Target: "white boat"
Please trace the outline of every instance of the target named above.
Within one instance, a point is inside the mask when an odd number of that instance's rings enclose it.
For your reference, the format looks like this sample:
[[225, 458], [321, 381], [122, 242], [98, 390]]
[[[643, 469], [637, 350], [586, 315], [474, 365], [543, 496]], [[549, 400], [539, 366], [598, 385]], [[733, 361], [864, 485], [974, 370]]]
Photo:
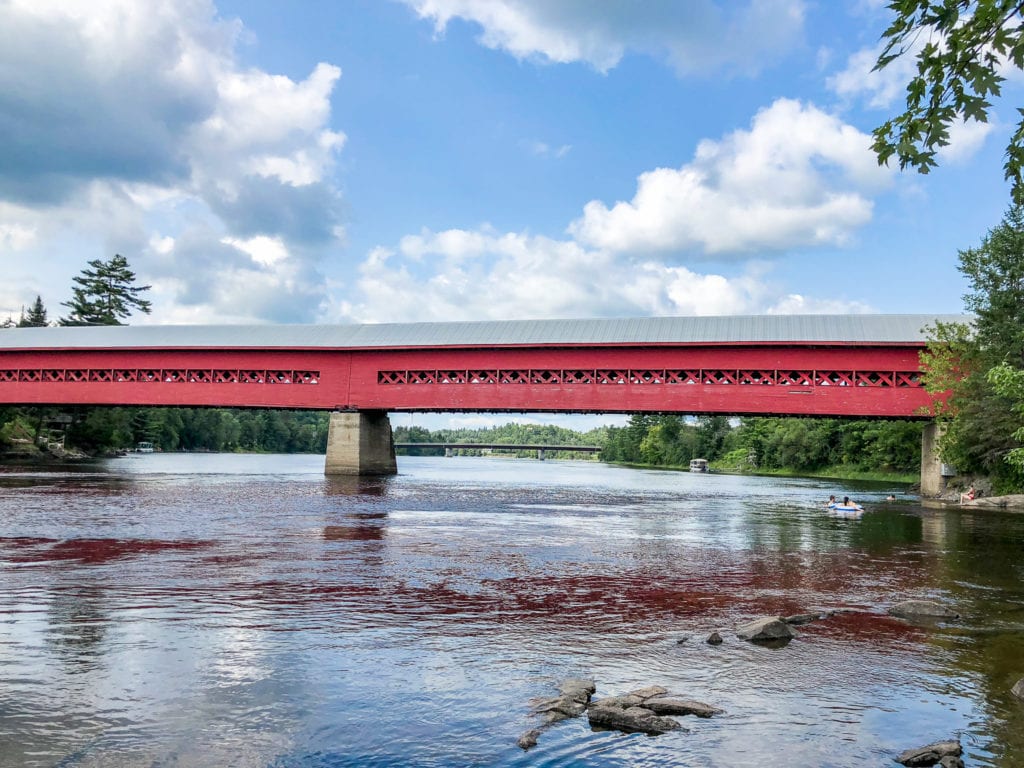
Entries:
[[147, 441], [138, 442], [135, 450], [139, 453], [150, 453], [154, 452], [154, 447], [152, 443]]
[[828, 505], [829, 511], [839, 514], [850, 515], [854, 515], [862, 513], [864, 510], [862, 506], [857, 504], [837, 504], [833, 503]]
[[709, 472], [708, 460], [701, 458], [692, 459], [689, 464], [689, 472], [705, 473]]

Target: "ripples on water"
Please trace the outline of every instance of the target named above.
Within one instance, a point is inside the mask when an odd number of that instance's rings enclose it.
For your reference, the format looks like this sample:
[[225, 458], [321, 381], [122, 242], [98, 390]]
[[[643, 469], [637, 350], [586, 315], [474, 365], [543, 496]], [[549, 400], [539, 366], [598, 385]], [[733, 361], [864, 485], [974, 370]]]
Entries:
[[[1024, 766], [1024, 709], [1007, 691], [1024, 672], [1023, 518], [923, 510], [911, 501], [888, 505], [880, 500], [898, 489], [834, 487], [821, 482], [630, 470], [594, 464], [495, 459], [400, 459], [401, 476], [377, 481], [323, 478], [321, 457], [151, 455], [111, 461], [84, 471], [0, 471], [0, 766], [570, 766], [844, 766], [885, 764], [900, 750], [942, 738], [961, 737], [969, 766]], [[561, 678], [594, 677], [600, 697], [655, 683], [727, 710], [713, 720], [681, 719], [687, 730], [656, 737], [590, 731], [584, 718], [556, 724], [525, 754], [514, 743], [531, 726], [528, 699], [551, 694]], [[728, 630], [748, 618], [820, 608], [852, 610], [804, 627], [787, 647], [773, 650], [740, 642]], [[912, 596], [951, 602], [967, 618], [951, 625], [916, 626], [885, 616], [886, 606]], [[819, 504], [831, 492], [853, 492], [870, 509], [859, 521], [828, 517]], [[716, 628], [726, 639], [718, 648], [702, 642]]]

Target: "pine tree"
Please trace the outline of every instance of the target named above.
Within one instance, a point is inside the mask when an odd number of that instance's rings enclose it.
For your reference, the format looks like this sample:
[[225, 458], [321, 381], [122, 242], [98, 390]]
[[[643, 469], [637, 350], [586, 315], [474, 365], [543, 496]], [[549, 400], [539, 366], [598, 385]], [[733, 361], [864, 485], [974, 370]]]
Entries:
[[82, 270], [81, 275], [74, 278], [73, 299], [62, 304], [71, 310], [67, 318], [61, 318], [61, 324], [66, 326], [93, 325], [123, 325], [122, 320], [130, 315], [133, 308], [148, 314], [151, 310], [151, 303], [139, 297], [142, 292], [150, 289], [150, 285], [142, 286], [135, 285], [136, 277], [125, 258], [118, 254], [108, 261], [94, 260], [88, 262], [90, 268]]
[[47, 311], [44, 306], [40, 296], [37, 295], [36, 299], [29, 309], [27, 313], [23, 311], [22, 315], [17, 324], [18, 327], [44, 327], [48, 325]]

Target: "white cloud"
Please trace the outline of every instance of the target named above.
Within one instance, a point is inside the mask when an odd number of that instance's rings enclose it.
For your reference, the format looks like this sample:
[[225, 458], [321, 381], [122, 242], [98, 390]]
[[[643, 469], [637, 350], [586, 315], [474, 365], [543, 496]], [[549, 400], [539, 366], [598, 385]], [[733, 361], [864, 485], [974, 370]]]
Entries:
[[338, 318], [362, 322], [406, 322], [525, 318], [568, 318], [590, 316], [634, 316], [836, 312], [842, 313], [866, 311], [867, 306], [786, 295], [770, 280], [765, 266], [750, 264], [737, 276], [698, 273], [682, 266], [672, 266], [654, 261], [636, 262], [628, 257], [566, 241], [514, 233], [498, 233], [487, 227], [474, 231], [452, 230], [403, 238], [397, 249], [378, 248], [369, 254], [360, 271], [358, 300], [337, 309]]
[[788, 50], [802, 35], [805, 7], [805, 0], [748, 0], [741, 2], [706, 0], [646, 0], [643, 4], [629, 0], [404, 0], [421, 18], [432, 20], [439, 35], [456, 18], [481, 26], [480, 43], [490, 48], [506, 51], [517, 58], [535, 58], [554, 63], [585, 62], [602, 73], [614, 68], [628, 51], [666, 58], [679, 73], [706, 72], [727, 68], [750, 72], [758, 70], [767, 60]]
[[[873, 68], [883, 50], [883, 44], [855, 52], [849, 57], [845, 68], [827, 79], [827, 86], [843, 99], [858, 99], [871, 109], [884, 110], [905, 109], [906, 86], [917, 73], [917, 56], [926, 44], [932, 41], [935, 36], [922, 33], [910, 46], [905, 54], [895, 59], [880, 71]], [[989, 123], [958, 120], [950, 125], [949, 144], [937, 150], [940, 162], [966, 162], [980, 149], [995, 126], [996, 120], [993, 114]], [[1005, 77], [1019, 71], [1005, 62], [998, 71]], [[939, 39], [940, 47], [944, 43]]]
[[620, 252], [656, 252], [693, 251], [722, 256], [811, 245], [842, 244], [872, 217], [872, 201], [866, 196], [886, 183], [889, 173], [877, 167], [868, 136], [813, 106], [782, 98], [756, 115], [750, 130], [739, 130], [720, 141], [705, 140], [699, 145], [693, 160], [679, 169], [661, 168], [640, 175], [634, 199], [608, 207], [598, 200], [587, 203], [582, 217], [571, 224], [569, 233], [588, 246]]
[[983, 123], [975, 121], [968, 121], [958, 120], [949, 126], [949, 144], [939, 149], [937, 154], [940, 162], [958, 164], [966, 163], [980, 150], [988, 136], [999, 124], [993, 122]]
[[888, 109], [904, 96], [906, 86], [916, 71], [915, 52], [923, 45], [923, 41], [907, 54], [894, 60], [882, 70], [872, 70], [883, 48], [882, 44], [855, 52], [849, 57], [843, 70], [827, 78], [827, 86], [840, 97], [861, 99], [868, 107], [875, 109]]
[[528, 152], [539, 157], [552, 157], [560, 159], [566, 156], [572, 149], [571, 145], [566, 144], [556, 147], [554, 147], [545, 142], [539, 141], [522, 142]]
[[[142, 280], [154, 283], [154, 320], [168, 313], [199, 316], [208, 323], [236, 316], [242, 299], [229, 290], [212, 291], [202, 281], [253, 279], [244, 316], [312, 321], [325, 293], [317, 263], [323, 251], [344, 236], [339, 195], [330, 176], [346, 136], [331, 127], [330, 96], [341, 74], [337, 67], [321, 62], [301, 81], [239, 65], [234, 54], [242, 24], [219, 18], [212, 0], [96, 0], [87, 3], [62, 0], [14, 0], [0, 4], [0, 121], [5, 137], [5, 163], [0, 164], [0, 234], [0, 254], [20, 249], [34, 258], [33, 271], [48, 270], [60, 284], [68, 284], [88, 259], [124, 252]], [[252, 265], [239, 273], [239, 258]], [[267, 250], [275, 242], [281, 253]]]

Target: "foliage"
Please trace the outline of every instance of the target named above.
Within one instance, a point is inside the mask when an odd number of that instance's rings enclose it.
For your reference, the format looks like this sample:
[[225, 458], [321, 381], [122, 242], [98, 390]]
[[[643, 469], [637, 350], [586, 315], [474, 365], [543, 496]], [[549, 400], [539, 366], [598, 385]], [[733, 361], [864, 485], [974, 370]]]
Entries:
[[851, 472], [878, 471], [896, 473], [916, 472], [920, 465], [921, 422], [796, 418], [743, 418], [735, 428], [723, 416], [701, 417], [691, 424], [676, 416], [632, 416], [628, 427], [610, 429], [601, 457], [605, 461], [662, 466], [686, 467], [692, 458], [706, 458], [719, 468], [737, 471], [791, 471], [795, 473], [812, 473], [839, 467]]
[[[304, 412], [213, 408], [84, 407], [64, 409], [73, 419], [67, 431], [66, 444], [91, 454], [133, 449], [140, 441], [152, 442], [158, 451], [241, 451], [287, 453], [323, 453], [326, 449], [329, 415], [322, 412]], [[34, 438], [52, 410], [38, 408], [11, 408], [0, 410], [0, 443], [16, 436]]]
[[[604, 430], [595, 430], [583, 434], [566, 428], [550, 425], [508, 423], [501, 426], [477, 429], [445, 429], [433, 431], [414, 426], [398, 426], [393, 431], [393, 438], [396, 443], [478, 443], [552, 445], [602, 445]], [[444, 455], [444, 448], [404, 448], [397, 451], [402, 455], [420, 456], [425, 455]], [[547, 454], [552, 458], [587, 458], [591, 454], [583, 452], [559, 451]], [[482, 455], [483, 449], [457, 449], [461, 455]], [[535, 452], [527, 450], [514, 451], [515, 456], [532, 457]]]
[[[988, 371], [986, 378], [998, 395], [1007, 398], [1012, 404], [1012, 409], [1024, 422], [1024, 370], [1016, 369], [1004, 362]], [[1006, 452], [1005, 461], [1024, 474], [1024, 447], [1018, 446]], [[1024, 423], [1014, 431], [1013, 436], [1018, 443], [1024, 444]]]
[[27, 313], [23, 313], [17, 324], [18, 327], [44, 327], [48, 325], [48, 321], [47, 312], [40, 296], [37, 295], [36, 299], [30, 307]]
[[[1024, 66], [1024, 42], [1020, 0], [890, 0], [889, 7], [896, 17], [883, 33], [884, 48], [874, 67], [880, 71], [902, 56], [913, 55], [918, 68], [906, 88], [906, 110], [875, 129], [873, 147], [882, 165], [895, 155], [901, 168], [912, 167], [925, 174], [936, 165], [936, 151], [949, 144], [950, 126], [961, 120], [987, 122], [992, 99], [999, 96], [1005, 78], [1001, 71], [1007, 65], [1020, 69]], [[1024, 120], [1020, 120], [1007, 148], [1004, 175], [1011, 183], [1014, 202], [1024, 203]]]
[[61, 303], [71, 310], [68, 316], [60, 321], [67, 326], [92, 325], [121, 325], [123, 320], [131, 315], [133, 308], [147, 314], [151, 311], [151, 303], [139, 296], [143, 292], [149, 290], [151, 286], [137, 286], [135, 273], [131, 270], [125, 257], [118, 254], [107, 261], [93, 260], [88, 262], [90, 268], [83, 269], [80, 275], [73, 278], [77, 286], [73, 288], [73, 297], [71, 301]]

